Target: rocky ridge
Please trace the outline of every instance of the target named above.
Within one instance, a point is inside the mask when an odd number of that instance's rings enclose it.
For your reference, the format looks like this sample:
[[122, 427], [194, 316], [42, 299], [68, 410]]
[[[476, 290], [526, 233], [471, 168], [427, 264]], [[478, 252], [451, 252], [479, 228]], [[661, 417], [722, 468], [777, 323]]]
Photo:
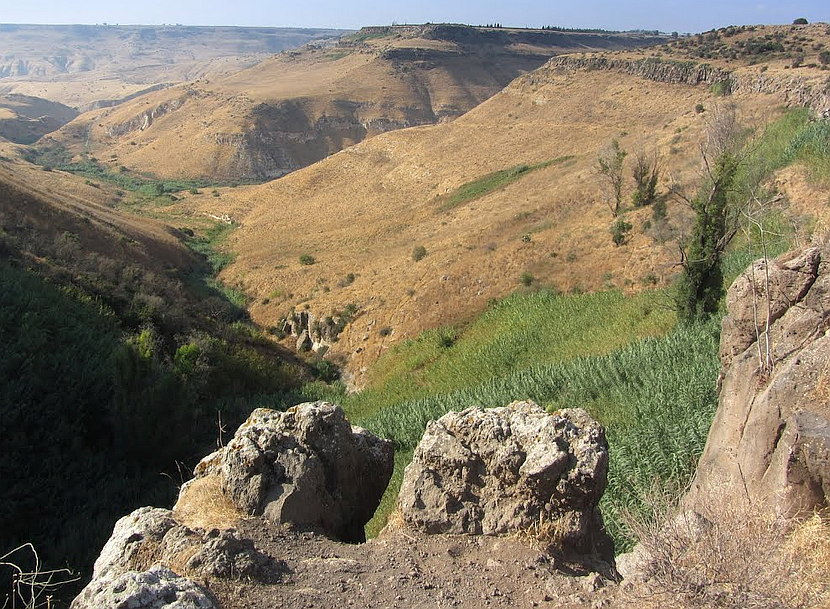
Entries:
[[[609, 57], [600, 55], [588, 56], [564, 55], [550, 59], [542, 70], [562, 70], [580, 71], [608, 70], [660, 82], [674, 84], [720, 86], [723, 94], [746, 93], [780, 95], [787, 105], [808, 107], [820, 113], [828, 106], [828, 83], [814, 77], [774, 75], [747, 69], [729, 70], [704, 63], [653, 58], [632, 59]], [[542, 77], [541, 70], [538, 77]]]

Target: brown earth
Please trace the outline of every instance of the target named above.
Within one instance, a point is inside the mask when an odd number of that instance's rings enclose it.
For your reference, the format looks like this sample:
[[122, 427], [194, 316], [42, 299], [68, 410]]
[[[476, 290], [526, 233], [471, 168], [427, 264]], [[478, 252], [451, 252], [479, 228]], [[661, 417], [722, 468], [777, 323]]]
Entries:
[[0, 93], [14, 93], [45, 98], [84, 110], [99, 104], [112, 104], [158, 85], [182, 82], [198, 78], [223, 76], [255, 64], [273, 54], [317, 40], [324, 41], [343, 34], [341, 30], [243, 27], [76, 25], [31, 25], [1, 24], [0, 29], [3, 56], [0, 60]]
[[162, 177], [202, 177], [213, 181], [274, 178], [310, 164], [373, 135], [400, 128], [433, 123], [459, 116], [499, 91], [520, 74], [537, 68], [552, 55], [575, 50], [618, 49], [658, 42], [666, 38], [635, 35], [577, 34], [530, 30], [497, 30], [459, 26], [368, 27], [333, 47], [311, 47], [281, 54], [226, 78], [203, 78], [169, 89], [145, 95], [118, 106], [84, 114], [53, 136], [77, 154], [84, 152], [109, 159], [114, 168], [122, 165]]
[[[668, 198], [669, 227], [660, 228], [651, 219], [651, 209], [630, 210], [624, 217], [634, 225], [628, 244], [615, 248], [608, 231], [613, 220], [594, 168], [599, 151], [616, 137], [628, 152], [658, 150], [665, 168], [659, 191], [665, 196], [672, 181], [692, 188], [701, 180], [699, 143], [712, 109], [725, 102], [707, 87], [659, 82], [610, 70], [584, 71], [558, 67], [552, 63], [519, 79], [494, 97], [452, 123], [404, 130], [375, 137], [283, 178], [258, 187], [221, 190], [221, 197], [189, 197], [173, 209], [192, 209], [215, 214], [227, 213], [242, 225], [226, 245], [239, 255], [221, 278], [251, 295], [251, 315], [264, 326], [274, 326], [292, 308], [305, 308], [322, 317], [354, 302], [362, 312], [332, 349], [333, 356], [349, 357], [349, 370], [358, 375], [393, 343], [431, 327], [462, 322], [484, 308], [490, 299], [501, 297], [519, 288], [522, 273], [531, 273], [535, 282], [563, 290], [591, 290], [614, 286], [630, 289], [673, 275], [678, 257], [677, 236], [687, 230], [690, 211], [681, 201]], [[526, 174], [513, 184], [447, 211], [440, 210], [448, 194], [459, 186], [494, 171], [561, 158], [573, 157]], [[730, 97], [744, 124], [760, 127], [780, 113], [786, 91], [774, 94], [739, 92]], [[427, 256], [414, 262], [413, 247], [425, 247]], [[313, 256], [315, 264], [301, 264], [302, 255]], [[700, 103], [710, 112], [695, 112]]]

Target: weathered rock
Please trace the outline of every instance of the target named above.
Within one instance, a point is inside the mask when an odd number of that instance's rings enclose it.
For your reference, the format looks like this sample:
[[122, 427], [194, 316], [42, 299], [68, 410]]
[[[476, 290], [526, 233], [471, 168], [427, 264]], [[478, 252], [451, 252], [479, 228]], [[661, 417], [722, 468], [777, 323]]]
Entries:
[[550, 415], [533, 402], [516, 402], [506, 407], [492, 409], [470, 408], [460, 412], [452, 412], [429, 424], [406, 470], [398, 502], [404, 521], [427, 533], [479, 534], [497, 535], [528, 531], [558, 542], [564, 548], [587, 552], [600, 548], [605, 555], [610, 550], [597, 506], [607, 484], [608, 449], [603, 428], [581, 409], [569, 409]]
[[166, 567], [157, 565], [144, 572], [129, 571], [110, 577], [93, 580], [72, 603], [71, 609], [216, 609], [216, 604], [204, 590], [192, 581], [176, 574]]
[[94, 565], [93, 580], [104, 576], [111, 571], [118, 571], [122, 572], [134, 569], [136, 560], [147, 557], [147, 548], [161, 543], [167, 533], [177, 525], [171, 514], [170, 510], [150, 507], [142, 507], [123, 517], [116, 522], [112, 535], [103, 548]]
[[[179, 575], [153, 572], [163, 565], [181, 567], [188, 576], [239, 579], [269, 583], [279, 580], [284, 568], [284, 564], [259, 551], [251, 540], [240, 538], [236, 530], [210, 531], [193, 530], [175, 521], [170, 510], [158, 508], [143, 507], [120, 519], [116, 524], [112, 534], [95, 563], [92, 580], [72, 604], [72, 609], [83, 609], [87, 607], [169, 607], [174, 608], [201, 607], [197, 602], [200, 597], [190, 593], [201, 590], [193, 583]], [[157, 596], [171, 605], [158, 604]]]
[[253, 515], [263, 515], [270, 521], [319, 530], [343, 541], [360, 541], [364, 539], [363, 526], [372, 516], [391, 476], [393, 462], [392, 444], [348, 423], [340, 407], [326, 402], [298, 404], [284, 413], [266, 409], [257, 409], [239, 429], [226, 447], [205, 458], [195, 469], [196, 476], [219, 475], [222, 490], [240, 510]]
[[[748, 501], [765, 505], [777, 514], [789, 516], [827, 506], [830, 495], [830, 322], [830, 246], [825, 245], [770, 261], [768, 290], [764, 262], [757, 262], [730, 288], [727, 299], [728, 314], [723, 323], [721, 354], [723, 366], [719, 406], [691, 489], [684, 502], [686, 510], [715, 501]], [[753, 285], [757, 304], [753, 306]], [[768, 309], [770, 322], [766, 332]]]
[[240, 538], [236, 531], [228, 530], [223, 531], [213, 530], [206, 535], [206, 540], [198, 551], [187, 562], [188, 571], [202, 575], [227, 579], [243, 579], [264, 582], [276, 581], [284, 566], [259, 551], [251, 540]]

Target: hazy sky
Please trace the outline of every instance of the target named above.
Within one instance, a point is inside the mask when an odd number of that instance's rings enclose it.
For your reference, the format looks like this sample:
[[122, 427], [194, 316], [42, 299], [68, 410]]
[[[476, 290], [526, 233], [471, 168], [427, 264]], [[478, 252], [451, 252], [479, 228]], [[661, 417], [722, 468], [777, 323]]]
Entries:
[[733, 24], [791, 23], [794, 18], [804, 17], [811, 21], [830, 21], [830, 2], [825, 0], [641, 0], [626, 2], [606, 0], [374, 0], [359, 2], [348, 0], [156, 0], [124, 1], [116, 0], [0, 0], [0, 23], [88, 23], [133, 24], [244, 25], [357, 28], [363, 25], [399, 23], [449, 22], [480, 24], [499, 22], [504, 25], [525, 26], [555, 25], [569, 27], [599, 27], [609, 29], [656, 29], [667, 31], [695, 32]]

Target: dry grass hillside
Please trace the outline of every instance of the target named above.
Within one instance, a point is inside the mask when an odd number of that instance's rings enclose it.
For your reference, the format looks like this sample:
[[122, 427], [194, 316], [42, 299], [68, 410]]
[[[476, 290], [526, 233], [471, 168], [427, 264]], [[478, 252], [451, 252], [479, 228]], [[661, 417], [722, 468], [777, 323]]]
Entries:
[[[138, 265], [162, 274], [175, 270], [184, 272], [196, 265], [196, 259], [174, 231], [159, 221], [121, 213], [111, 207], [115, 195], [106, 188], [78, 177], [60, 172], [47, 172], [26, 162], [8, 160], [15, 152], [12, 145], [3, 144], [0, 148], [4, 160], [0, 160], [0, 230], [14, 241], [21, 243], [21, 251], [38, 251], [33, 242], [47, 242], [51, 248], [65, 245], [62, 255], [70, 255], [80, 245], [85, 252], [106, 257], [114, 264]], [[37, 259], [36, 263], [49, 265], [51, 261]], [[56, 259], [59, 267], [68, 260]]]
[[[677, 236], [687, 229], [690, 211], [678, 199], [667, 197], [668, 223], [655, 222], [650, 208], [632, 209], [624, 217], [633, 225], [627, 244], [615, 247], [609, 231], [613, 220], [595, 170], [597, 155], [615, 137], [627, 151], [659, 151], [665, 169], [658, 190], [666, 196], [670, 181], [693, 188], [700, 179], [700, 141], [707, 122], [718, 104], [735, 103], [742, 124], [759, 127], [780, 114], [788, 89], [769, 94], [738, 91], [725, 99], [715, 87], [661, 82], [612, 70], [582, 70], [559, 65], [555, 59], [539, 70], [519, 78], [500, 93], [454, 122], [384, 134], [343, 151], [305, 169], [259, 187], [222, 190], [219, 196], [189, 197], [177, 207], [217, 214], [227, 213], [241, 225], [226, 245], [238, 255], [221, 278], [250, 295], [252, 316], [264, 326], [273, 326], [292, 309], [306, 309], [320, 316], [330, 315], [353, 303], [361, 312], [331, 349], [334, 356], [350, 357], [349, 369], [358, 374], [392, 344], [427, 328], [463, 321], [487, 306], [488, 301], [529, 285], [550, 285], [560, 290], [593, 290], [613, 286], [631, 289], [665, 280], [674, 273], [679, 256]], [[451, 197], [462, 185], [519, 165], [517, 180], [459, 204]], [[804, 176], [790, 170], [778, 180], [806, 214], [824, 207], [826, 192], [816, 201]]]
[[0, 24], [0, 42], [4, 51], [0, 63], [0, 93], [14, 93], [44, 98], [82, 109], [116, 103], [163, 83], [176, 83], [203, 77], [212, 78], [232, 73], [256, 63], [275, 53], [300, 46], [314, 40], [326, 40], [344, 33], [337, 30], [243, 27], [137, 26], [101, 25], [32, 25]]
[[119, 106], [85, 113], [53, 137], [76, 154], [88, 153], [107, 160], [115, 168], [122, 166], [168, 178], [201, 178], [223, 180], [275, 178], [310, 164], [375, 134], [455, 118], [492, 96], [520, 74], [538, 67], [552, 55], [579, 49], [619, 49], [657, 42], [665, 38], [628, 34], [581, 34], [534, 30], [500, 30], [462, 26], [403, 26], [365, 29], [331, 47], [310, 46], [282, 54], [224, 79], [206, 78], [142, 96]]
[[59, 103], [40, 98], [14, 94], [0, 95], [0, 137], [13, 142], [24, 144], [31, 144], [44, 135], [59, 128], [76, 117], [79, 113], [71, 108]]

